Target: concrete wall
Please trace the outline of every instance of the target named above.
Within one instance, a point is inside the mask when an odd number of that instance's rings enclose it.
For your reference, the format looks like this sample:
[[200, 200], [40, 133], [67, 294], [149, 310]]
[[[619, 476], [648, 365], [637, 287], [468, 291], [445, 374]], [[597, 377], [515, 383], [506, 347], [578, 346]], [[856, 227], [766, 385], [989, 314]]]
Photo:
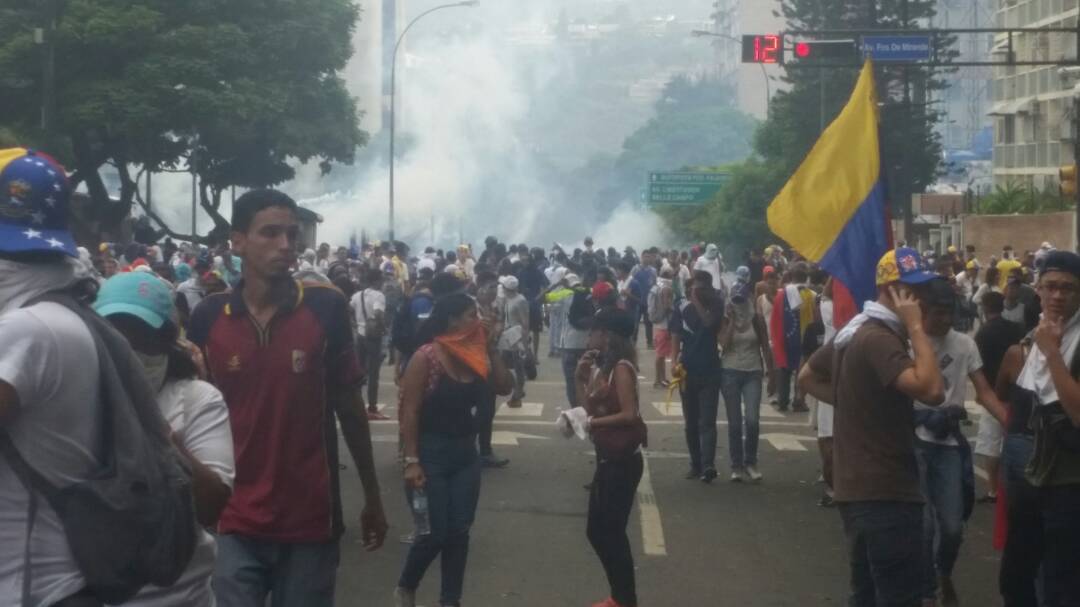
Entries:
[[1003, 246], [1010, 243], [1019, 254], [1026, 250], [1036, 250], [1045, 240], [1060, 249], [1076, 250], [1076, 214], [1072, 211], [1033, 215], [966, 215], [962, 217], [962, 231], [963, 245], [975, 245], [979, 259], [986, 259], [992, 254], [1000, 255]]

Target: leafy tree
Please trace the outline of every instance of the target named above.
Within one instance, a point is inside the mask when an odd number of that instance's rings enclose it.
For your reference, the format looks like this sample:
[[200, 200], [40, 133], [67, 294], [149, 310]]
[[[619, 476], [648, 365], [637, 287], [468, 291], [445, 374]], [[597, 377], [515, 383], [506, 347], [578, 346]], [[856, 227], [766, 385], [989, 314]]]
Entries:
[[[137, 202], [161, 225], [164, 232], [184, 239], [197, 236], [180, 234], [164, 225], [138, 194], [138, 181], [146, 171], [195, 171], [201, 177], [200, 205], [214, 220], [217, 234], [228, 230], [228, 223], [220, 212], [222, 193], [232, 186], [249, 188], [276, 185], [294, 176], [287, 159], [319, 160], [326, 171], [332, 162], [348, 163], [367, 137], [359, 128], [356, 106], [338, 75], [351, 54], [350, 36], [358, 11], [350, 0], [200, 0], [192, 3], [167, 0], [8, 0], [9, 8], [0, 12], [0, 25], [7, 34], [0, 42], [0, 127], [15, 131], [29, 143], [49, 148], [74, 170], [72, 182], [85, 185], [103, 225], [116, 225]], [[46, 5], [57, 9], [56, 50], [56, 124], [48, 134], [37, 128], [41, 102], [41, 47], [34, 44], [32, 26], [43, 24]], [[101, 173], [110, 166], [120, 174], [119, 201], [111, 200]]]
[[1021, 186], [1014, 183], [1009, 183], [1004, 186], [997, 186], [994, 191], [977, 199], [975, 206], [976, 214], [1031, 214], [1066, 210], [1072, 203], [1067, 204], [1056, 188], [1048, 188], [1040, 191], [1029, 185]]
[[733, 96], [730, 88], [714, 80], [693, 81], [680, 77], [669, 83], [657, 104], [655, 117], [625, 140], [622, 153], [614, 165], [619, 194], [624, 197], [634, 197], [649, 171], [676, 170], [688, 166], [713, 166], [742, 160], [752, 152], [752, 138], [756, 122], [752, 117], [733, 108]]

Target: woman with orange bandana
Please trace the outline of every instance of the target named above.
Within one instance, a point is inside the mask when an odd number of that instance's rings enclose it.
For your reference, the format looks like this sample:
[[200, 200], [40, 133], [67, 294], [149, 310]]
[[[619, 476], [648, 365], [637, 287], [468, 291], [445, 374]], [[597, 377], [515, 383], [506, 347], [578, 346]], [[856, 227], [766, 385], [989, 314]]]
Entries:
[[428, 567], [441, 554], [442, 564], [440, 606], [459, 606], [463, 587], [470, 533], [480, 492], [481, 463], [476, 448], [476, 424], [472, 412], [492, 391], [500, 395], [510, 394], [514, 381], [494, 346], [498, 339], [489, 321], [480, 321], [475, 300], [466, 294], [464, 284], [452, 275], [439, 274], [431, 284], [435, 302], [431, 315], [422, 327], [418, 342], [423, 344], [409, 362], [401, 382], [400, 420], [403, 444], [406, 496], [418, 519], [424, 519], [423, 505], [426, 500], [427, 528], [419, 528], [404, 565], [395, 594], [396, 604], [403, 607], [415, 607], [415, 593]]

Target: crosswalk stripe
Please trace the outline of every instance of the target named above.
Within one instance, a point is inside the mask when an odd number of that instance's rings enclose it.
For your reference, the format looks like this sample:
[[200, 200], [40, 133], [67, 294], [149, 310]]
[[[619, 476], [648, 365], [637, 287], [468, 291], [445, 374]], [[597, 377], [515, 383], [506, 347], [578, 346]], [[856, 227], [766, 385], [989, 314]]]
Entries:
[[670, 403], [658, 401], [653, 401], [652, 405], [660, 414], [666, 417], [682, 417], [682, 402], [674, 401]]
[[524, 402], [520, 408], [509, 408], [505, 402], [498, 408], [497, 416], [502, 417], [539, 417], [543, 416], [544, 404], [542, 403]]

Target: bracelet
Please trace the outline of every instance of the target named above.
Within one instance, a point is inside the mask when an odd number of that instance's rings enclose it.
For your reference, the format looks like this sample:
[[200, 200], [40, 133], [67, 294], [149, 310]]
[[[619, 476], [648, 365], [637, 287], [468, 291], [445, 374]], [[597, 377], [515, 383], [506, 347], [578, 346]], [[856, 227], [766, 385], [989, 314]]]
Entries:
[[421, 460], [417, 457], [412, 457], [406, 456], [402, 458], [405, 466], [412, 465], [419, 465]]

